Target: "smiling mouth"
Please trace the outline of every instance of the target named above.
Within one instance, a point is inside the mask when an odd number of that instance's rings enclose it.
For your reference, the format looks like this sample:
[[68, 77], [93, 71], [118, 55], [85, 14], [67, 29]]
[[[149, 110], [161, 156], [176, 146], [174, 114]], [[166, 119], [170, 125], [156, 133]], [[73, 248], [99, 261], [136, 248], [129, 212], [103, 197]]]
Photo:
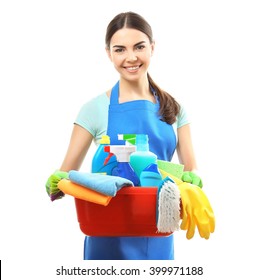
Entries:
[[142, 65], [136, 65], [138, 66], [134, 66], [124, 67], [124, 68], [129, 71], [135, 71], [139, 69]]

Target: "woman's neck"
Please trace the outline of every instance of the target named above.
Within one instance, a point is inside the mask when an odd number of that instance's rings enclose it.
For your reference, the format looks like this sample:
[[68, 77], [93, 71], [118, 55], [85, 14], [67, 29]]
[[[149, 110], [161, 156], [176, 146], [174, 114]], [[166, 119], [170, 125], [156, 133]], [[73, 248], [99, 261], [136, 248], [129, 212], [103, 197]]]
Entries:
[[138, 100], [147, 100], [152, 102], [155, 103], [155, 99], [150, 89], [148, 80], [140, 81], [133, 82], [120, 79], [120, 84], [119, 99], [119, 103], [121, 103]]

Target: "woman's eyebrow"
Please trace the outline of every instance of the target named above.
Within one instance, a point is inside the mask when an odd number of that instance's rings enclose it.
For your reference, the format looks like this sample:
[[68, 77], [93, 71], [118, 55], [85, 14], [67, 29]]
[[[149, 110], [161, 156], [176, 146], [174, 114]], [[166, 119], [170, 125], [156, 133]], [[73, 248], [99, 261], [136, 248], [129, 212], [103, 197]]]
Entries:
[[[125, 46], [121, 45], [114, 45], [113, 48], [125, 48]], [[143, 43], [146, 43], [146, 41], [141, 41], [137, 43], [133, 46], [135, 47]]]
[[126, 46], [118, 45], [114, 45], [113, 48], [124, 48]]
[[146, 43], [146, 41], [141, 41], [139, 42], [134, 45], [135, 47], [144, 43]]

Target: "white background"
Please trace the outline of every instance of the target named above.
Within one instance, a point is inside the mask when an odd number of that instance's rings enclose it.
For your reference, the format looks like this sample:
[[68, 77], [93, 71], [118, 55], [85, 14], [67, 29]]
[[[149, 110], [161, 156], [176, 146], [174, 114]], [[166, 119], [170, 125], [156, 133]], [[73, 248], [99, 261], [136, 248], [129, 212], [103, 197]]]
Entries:
[[[216, 216], [216, 230], [209, 240], [200, 239], [197, 232], [192, 240], [187, 240], [183, 231], [175, 232], [175, 262], [141, 262], [140, 266], [161, 265], [204, 266], [205, 275], [198, 279], [237, 278], [253, 279], [256, 247], [255, 228], [256, 211], [255, 205], [256, 173], [256, 123], [255, 96], [257, 92], [257, 54], [256, 29], [257, 23], [255, 1], [230, 1], [226, 0], [206, 1], [147, 1], [59, 1], [55, 0], [35, 1], [1, 1], [0, 8], [0, 109], [1, 134], [0, 157], [1, 164], [0, 221], [0, 257], [2, 261], [3, 279], [63, 279], [55, 274], [55, 270], [62, 265], [69, 267], [98, 265], [104, 267], [111, 265], [133, 267], [139, 266], [138, 262], [82, 262], [84, 236], [78, 226], [73, 198], [66, 196], [63, 200], [51, 203], [45, 191], [45, 182], [49, 175], [60, 166], [67, 148], [74, 119], [83, 103], [111, 87], [118, 77], [104, 50], [104, 37], [107, 24], [119, 12], [131, 10], [142, 14], [152, 26], [156, 43], [156, 49], [149, 72], [158, 84], [172, 94], [185, 105], [192, 121], [192, 130], [196, 154], [205, 185], [204, 190], [211, 202]], [[93, 148], [84, 163], [83, 170], [89, 170]]]

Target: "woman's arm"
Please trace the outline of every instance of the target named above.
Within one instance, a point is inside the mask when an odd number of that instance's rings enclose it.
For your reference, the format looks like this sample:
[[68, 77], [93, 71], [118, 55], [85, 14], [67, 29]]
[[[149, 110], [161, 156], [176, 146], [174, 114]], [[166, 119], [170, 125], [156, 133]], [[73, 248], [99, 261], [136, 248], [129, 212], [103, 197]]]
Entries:
[[196, 171], [197, 169], [197, 165], [194, 152], [191, 135], [190, 126], [189, 124], [188, 124], [178, 128], [177, 133], [178, 140], [177, 149], [177, 153], [180, 163], [184, 165], [184, 170], [187, 171]]
[[93, 138], [92, 134], [87, 131], [87, 130], [80, 126], [75, 124], [73, 128], [73, 129], [70, 141], [66, 155], [60, 169], [62, 171], [79, 170], [87, 153], [92, 142]]

